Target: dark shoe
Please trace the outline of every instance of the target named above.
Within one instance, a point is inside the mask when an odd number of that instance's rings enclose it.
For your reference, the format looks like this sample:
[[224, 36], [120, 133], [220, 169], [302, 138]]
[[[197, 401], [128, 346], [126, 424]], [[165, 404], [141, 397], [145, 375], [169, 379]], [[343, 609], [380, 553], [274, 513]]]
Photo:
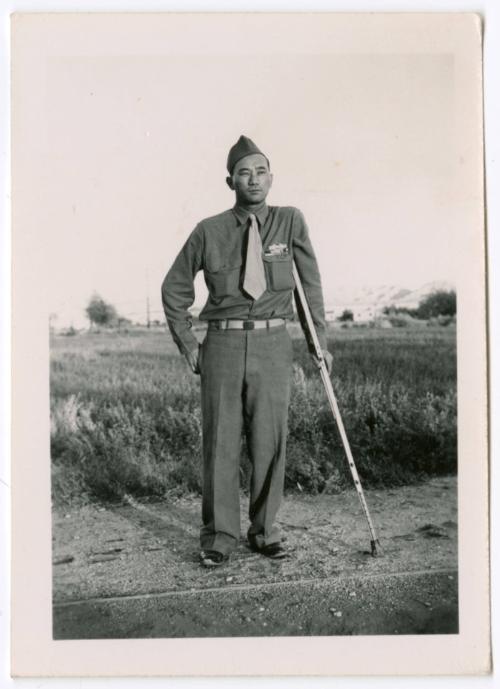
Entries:
[[287, 557], [288, 553], [283, 547], [280, 542], [277, 542], [265, 545], [261, 547], [256, 546], [251, 540], [250, 543], [250, 547], [253, 551], [263, 555], [271, 559], [282, 559]]
[[200, 563], [205, 567], [217, 567], [222, 565], [229, 561], [229, 554], [224, 554], [218, 551], [212, 550], [200, 551]]

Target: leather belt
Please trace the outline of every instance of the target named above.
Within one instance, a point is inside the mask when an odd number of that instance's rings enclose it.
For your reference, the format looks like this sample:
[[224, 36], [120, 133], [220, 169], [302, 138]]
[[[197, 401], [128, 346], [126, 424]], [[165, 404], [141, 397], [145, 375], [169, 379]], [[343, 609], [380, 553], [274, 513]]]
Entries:
[[211, 330], [250, 330], [268, 328], [284, 325], [287, 322], [282, 318], [272, 318], [274, 319], [260, 320], [238, 320], [234, 319], [216, 320], [210, 320], [207, 327]]

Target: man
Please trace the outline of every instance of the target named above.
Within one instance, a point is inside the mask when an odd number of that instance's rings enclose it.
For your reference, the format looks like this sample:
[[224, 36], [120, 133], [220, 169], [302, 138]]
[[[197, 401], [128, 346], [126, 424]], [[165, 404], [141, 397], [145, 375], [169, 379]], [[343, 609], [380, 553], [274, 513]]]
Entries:
[[[162, 284], [163, 306], [173, 338], [195, 374], [201, 374], [201, 393], [203, 428], [203, 488], [200, 562], [207, 567], [218, 566], [227, 561], [240, 536], [239, 473], [241, 434], [245, 430], [252, 469], [250, 497], [248, 540], [251, 548], [267, 557], [278, 559], [286, 555], [275, 520], [283, 492], [288, 408], [291, 384], [292, 346], [285, 322], [293, 317], [293, 286], [292, 263], [294, 259], [301, 278], [329, 370], [332, 356], [327, 352], [324, 310], [319, 271], [303, 216], [296, 208], [266, 206], [266, 199], [273, 180], [268, 159], [248, 137], [241, 136], [228, 154], [226, 183], [235, 192], [236, 202], [233, 208], [199, 223], [186, 242]], [[194, 277], [202, 269], [210, 296], [199, 317], [208, 323], [207, 337], [200, 346], [192, 331], [189, 309], [194, 300]]]

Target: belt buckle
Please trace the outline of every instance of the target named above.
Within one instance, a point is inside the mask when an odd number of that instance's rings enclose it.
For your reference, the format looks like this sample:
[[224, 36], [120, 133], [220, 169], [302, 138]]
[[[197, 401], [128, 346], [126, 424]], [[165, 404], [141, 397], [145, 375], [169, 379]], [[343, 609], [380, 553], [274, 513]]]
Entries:
[[243, 330], [252, 330], [255, 328], [255, 324], [254, 321], [249, 320], [245, 320], [244, 322], [243, 320]]

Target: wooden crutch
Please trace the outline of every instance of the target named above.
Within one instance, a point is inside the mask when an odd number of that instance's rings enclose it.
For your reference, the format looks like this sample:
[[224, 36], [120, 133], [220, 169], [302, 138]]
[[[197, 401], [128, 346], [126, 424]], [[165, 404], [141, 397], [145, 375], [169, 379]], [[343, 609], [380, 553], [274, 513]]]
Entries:
[[332, 412], [339, 430], [343, 445], [354, 483], [359, 499], [369, 526], [371, 538], [371, 553], [373, 557], [377, 557], [381, 552], [380, 544], [372, 521], [361, 484], [344, 426], [340, 413], [330, 378], [308, 304], [297, 268], [294, 261], [293, 266], [293, 275], [296, 287], [298, 297], [306, 322], [313, 345], [321, 376]]

